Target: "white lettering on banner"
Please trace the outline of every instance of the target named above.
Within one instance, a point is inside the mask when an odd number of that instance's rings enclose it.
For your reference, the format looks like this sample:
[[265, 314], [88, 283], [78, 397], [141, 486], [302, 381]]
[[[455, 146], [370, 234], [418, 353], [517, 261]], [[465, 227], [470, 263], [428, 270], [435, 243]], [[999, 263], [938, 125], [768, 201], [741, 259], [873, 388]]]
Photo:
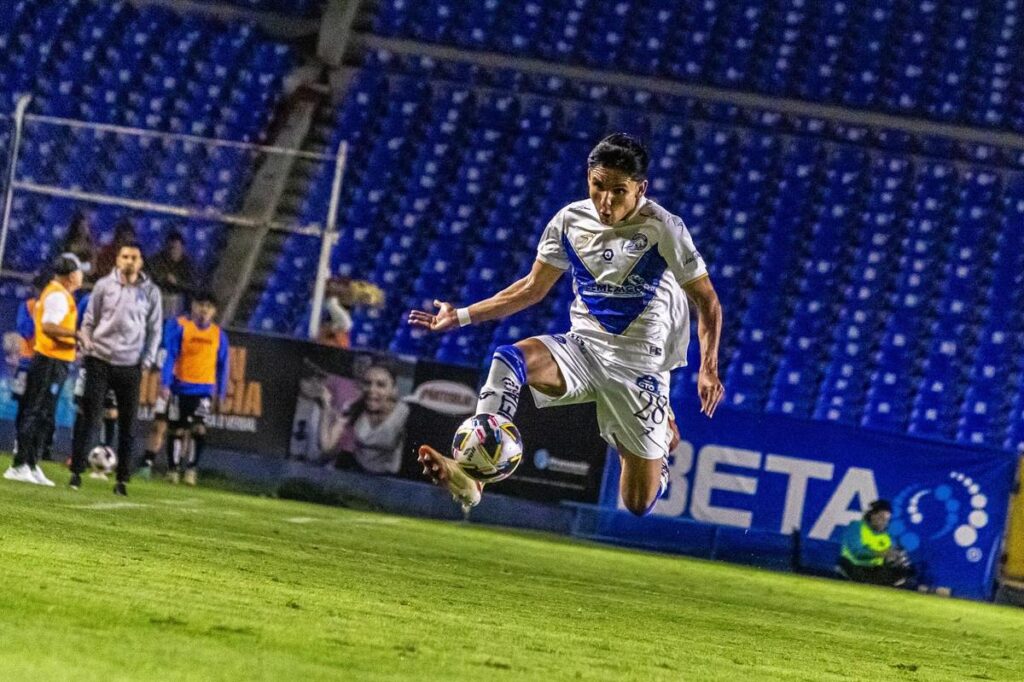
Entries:
[[[763, 453], [718, 445], [705, 445], [697, 455], [697, 462], [694, 468], [694, 446], [682, 440], [669, 458], [670, 487], [667, 494], [655, 506], [654, 512], [660, 516], [677, 517], [685, 515], [689, 504], [689, 516], [698, 521], [745, 528], [752, 527], [753, 511], [713, 505], [711, 499], [715, 490], [757, 495], [758, 481], [756, 477], [718, 471], [719, 463], [756, 470], [761, 468]], [[874, 472], [867, 468], [851, 467], [845, 474], [812, 526], [809, 537], [828, 540], [836, 528], [845, 526], [862, 515], [862, 510], [878, 496]], [[788, 533], [802, 527], [809, 480], [832, 481], [835, 473], [835, 465], [830, 463], [768, 453], [763, 462], [763, 471], [787, 475], [788, 479], [779, 532]], [[620, 497], [618, 504], [619, 509], [626, 509]], [[856, 507], [849, 509], [855, 498], [859, 498]], [[688, 477], [692, 473], [692, 498]]]
[[[846, 473], [816, 522], [809, 533], [810, 538], [828, 540], [836, 527], [844, 526], [861, 517], [868, 504], [878, 498], [877, 487], [873, 471], [858, 467], [851, 467]], [[860, 508], [851, 510], [849, 506], [855, 497], [860, 497]]]
[[834, 464], [770, 454], [766, 458], [764, 467], [765, 471], [788, 475], [788, 481], [780, 532], [789, 533], [801, 528], [808, 481], [810, 478], [827, 481], [833, 478]]
[[712, 493], [716, 490], [730, 491], [749, 495], [756, 495], [758, 479], [754, 477], [717, 472], [718, 463], [752, 469], [761, 468], [761, 453], [749, 450], [712, 445], [707, 445], [700, 450], [693, 488], [690, 514], [696, 520], [711, 523], [749, 528], [752, 520], [752, 511], [716, 506], [711, 503]]

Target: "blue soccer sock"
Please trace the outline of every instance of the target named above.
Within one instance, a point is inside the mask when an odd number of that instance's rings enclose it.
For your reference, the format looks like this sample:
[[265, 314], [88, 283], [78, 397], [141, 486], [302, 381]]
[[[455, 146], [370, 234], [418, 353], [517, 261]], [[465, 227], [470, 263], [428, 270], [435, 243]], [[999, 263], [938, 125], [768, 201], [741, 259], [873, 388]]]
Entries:
[[517, 410], [520, 392], [527, 379], [525, 357], [520, 349], [512, 345], [502, 345], [495, 350], [487, 379], [481, 388], [476, 409], [476, 414], [485, 413], [496, 414], [512, 420]]

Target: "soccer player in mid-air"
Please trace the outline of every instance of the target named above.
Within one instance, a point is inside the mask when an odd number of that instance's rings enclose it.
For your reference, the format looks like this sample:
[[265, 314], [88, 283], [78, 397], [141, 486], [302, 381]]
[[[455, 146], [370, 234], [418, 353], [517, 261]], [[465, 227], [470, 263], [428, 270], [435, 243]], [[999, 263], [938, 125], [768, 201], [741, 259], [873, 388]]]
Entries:
[[[458, 309], [448, 302], [434, 301], [437, 312], [410, 311], [408, 323], [436, 332], [507, 317], [543, 300], [564, 271], [571, 270], [575, 297], [570, 311], [571, 329], [567, 334], [536, 336], [495, 349], [487, 380], [481, 389], [476, 411], [514, 418], [522, 385], [529, 385], [538, 407], [595, 402], [601, 435], [619, 454], [621, 464], [620, 493], [624, 506], [636, 515], [648, 514], [667, 486], [667, 457], [674, 426], [670, 426], [669, 371], [685, 364], [689, 335], [689, 299], [699, 311], [698, 330], [701, 358], [697, 387], [703, 415], [712, 417], [725, 392], [718, 375], [718, 353], [722, 322], [721, 307], [703, 261], [682, 220], [646, 197], [649, 155], [640, 141], [619, 132], [595, 145], [587, 160], [588, 199], [569, 204], [557, 213], [544, 229], [530, 273], [491, 297]], [[425, 474], [448, 489], [466, 508], [479, 503], [482, 486], [461, 471], [455, 462], [427, 445], [418, 452]]]

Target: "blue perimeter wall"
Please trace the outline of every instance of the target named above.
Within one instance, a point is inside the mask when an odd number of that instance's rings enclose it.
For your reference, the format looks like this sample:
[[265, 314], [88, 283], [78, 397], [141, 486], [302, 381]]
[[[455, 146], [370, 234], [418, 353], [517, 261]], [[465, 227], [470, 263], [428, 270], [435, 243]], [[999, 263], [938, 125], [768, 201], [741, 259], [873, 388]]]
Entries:
[[[712, 421], [701, 415], [695, 400], [676, 410], [684, 440], [671, 456], [671, 486], [648, 519], [627, 519], [621, 512], [600, 514], [590, 522], [590, 534], [605, 539], [661, 549], [691, 545], [709, 546], [711, 556], [739, 560], [760, 554], [770, 563], [780, 563], [777, 547], [796, 529], [804, 539], [804, 562], [810, 569], [824, 572], [833, 568], [842, 531], [876, 498], [890, 499], [895, 509], [889, 531], [922, 570], [922, 582], [934, 591], [975, 599], [992, 598], [1018, 457], [1005, 451], [950, 444], [775, 414], [767, 415], [720, 408]], [[608, 457], [600, 505], [609, 512], [618, 509], [618, 457]]]

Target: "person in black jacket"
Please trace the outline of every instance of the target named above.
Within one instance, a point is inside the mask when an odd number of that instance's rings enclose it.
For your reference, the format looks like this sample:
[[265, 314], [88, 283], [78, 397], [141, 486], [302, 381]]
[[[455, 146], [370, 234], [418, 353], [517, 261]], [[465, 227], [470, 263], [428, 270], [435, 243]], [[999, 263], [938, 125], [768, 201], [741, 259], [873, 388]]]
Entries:
[[156, 285], [160, 288], [163, 300], [163, 319], [171, 319], [183, 311], [186, 297], [198, 282], [196, 271], [185, 250], [184, 238], [180, 232], [172, 231], [165, 238], [163, 249], [148, 260], [146, 268]]

